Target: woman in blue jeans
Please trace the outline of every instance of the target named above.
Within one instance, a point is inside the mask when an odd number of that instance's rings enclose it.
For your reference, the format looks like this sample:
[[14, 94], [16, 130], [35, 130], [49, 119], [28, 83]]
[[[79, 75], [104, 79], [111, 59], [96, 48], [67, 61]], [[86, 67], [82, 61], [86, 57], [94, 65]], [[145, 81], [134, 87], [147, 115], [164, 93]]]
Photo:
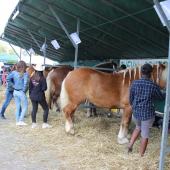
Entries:
[[8, 83], [14, 88], [14, 92], [13, 94], [16, 106], [16, 125], [18, 126], [22, 126], [27, 125], [24, 121], [24, 117], [27, 111], [28, 107], [28, 102], [27, 98], [26, 93], [28, 89], [29, 80], [29, 76], [27, 72], [26, 71], [26, 63], [24, 61], [20, 61], [17, 63], [17, 67], [16, 70], [11, 72], [7, 79], [7, 83]]
[[[13, 97], [13, 88], [8, 82], [7, 84], [5, 98], [5, 100], [2, 106], [0, 113], [0, 118], [2, 119], [6, 119], [5, 114], [4, 116], [5, 111]], [[11, 71], [15, 70], [15, 66], [17, 65], [13, 65], [13, 68], [12, 66]]]

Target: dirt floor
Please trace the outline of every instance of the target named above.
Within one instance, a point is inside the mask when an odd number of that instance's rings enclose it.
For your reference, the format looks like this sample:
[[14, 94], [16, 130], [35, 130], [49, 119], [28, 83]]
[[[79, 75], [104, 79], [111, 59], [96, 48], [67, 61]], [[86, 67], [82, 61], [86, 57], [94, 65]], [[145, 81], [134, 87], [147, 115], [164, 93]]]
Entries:
[[[132, 154], [127, 155], [127, 145], [121, 145], [117, 144], [117, 134], [119, 130], [120, 118], [116, 115], [108, 119], [106, 115], [91, 118], [87, 118], [85, 114], [82, 110], [78, 110], [75, 115], [75, 128], [76, 132], [73, 136], [65, 133], [64, 128], [64, 117], [61, 113], [57, 113], [54, 111], [50, 111], [49, 118], [49, 123], [54, 127], [50, 129], [41, 129], [42, 121], [42, 111], [40, 108], [38, 112], [37, 122], [40, 126], [36, 129], [31, 129], [31, 120], [30, 115], [27, 116], [26, 121], [29, 126], [21, 127], [16, 127], [15, 122], [15, 105], [13, 100], [8, 108], [7, 107], [6, 114], [7, 120], [0, 120], [0, 170], [158, 170], [159, 160], [161, 130], [152, 127], [150, 142], [147, 149], [146, 155], [142, 158], [140, 157], [138, 152], [139, 146], [139, 139], [136, 143]], [[0, 88], [0, 107], [4, 99], [4, 88]], [[170, 155], [167, 155], [165, 169], [170, 170]], [[132, 131], [133, 123], [131, 123], [130, 133]], [[28, 112], [30, 113], [31, 105]]]

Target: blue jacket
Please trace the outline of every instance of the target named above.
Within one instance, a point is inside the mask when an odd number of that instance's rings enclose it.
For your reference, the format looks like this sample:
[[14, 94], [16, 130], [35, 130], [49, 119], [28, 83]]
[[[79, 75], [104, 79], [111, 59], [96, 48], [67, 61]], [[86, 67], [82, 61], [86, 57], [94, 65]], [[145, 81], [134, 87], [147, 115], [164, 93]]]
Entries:
[[8, 75], [7, 80], [8, 85], [9, 83], [9, 88], [13, 88], [14, 90], [26, 92], [28, 90], [29, 80], [29, 76], [27, 72], [26, 71], [23, 75], [19, 75], [21, 74], [15, 70], [16, 71], [13, 71]]
[[[13, 80], [9, 81], [11, 82], [7, 82], [7, 85], [6, 90], [13, 92], [12, 91], [14, 90], [13, 85]], [[12, 72], [8, 74], [7, 78], [8, 80], [8, 77]]]

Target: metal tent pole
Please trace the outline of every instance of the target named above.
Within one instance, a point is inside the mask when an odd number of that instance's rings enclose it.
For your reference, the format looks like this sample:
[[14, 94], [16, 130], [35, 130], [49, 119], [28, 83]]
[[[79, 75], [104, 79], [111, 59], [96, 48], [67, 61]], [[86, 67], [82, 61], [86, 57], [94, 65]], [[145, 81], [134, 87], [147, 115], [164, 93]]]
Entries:
[[170, 108], [170, 25], [168, 20], [158, 0], [154, 0], [154, 4], [155, 4], [157, 8], [165, 23], [169, 33], [169, 44], [168, 61], [168, 68], [167, 77], [166, 94], [165, 106], [164, 110], [163, 125], [162, 135], [161, 142], [160, 159], [159, 166], [159, 170], [163, 170], [164, 168], [165, 157], [168, 152], [170, 152], [170, 145], [169, 147], [167, 142], [168, 138], [168, 126], [169, 122]]
[[30, 35], [33, 40], [40, 49], [41, 47], [38, 42], [30, 31], [31, 30], [27, 30], [29, 35]]
[[76, 48], [76, 44], [74, 42], [71, 38], [66, 28], [62, 22], [59, 17], [51, 6], [52, 5], [48, 5], [48, 7], [52, 13], [54, 17], [55, 17], [59, 24], [66, 34], [69, 39], [72, 43], [75, 48]]
[[10, 43], [9, 44], [13, 50], [16, 55], [17, 55], [20, 60], [21, 60], [20, 56], [13, 47]]
[[[77, 66], [78, 52], [78, 43], [75, 48], [75, 55], [74, 68], [74, 70]], [[77, 33], [79, 36], [80, 24], [80, 20], [81, 19], [77, 18]]]
[[44, 67], [46, 64], [46, 47], [47, 49], [46, 40], [46, 36], [45, 39], [44, 45], [45, 45], [44, 49], [42, 49], [43, 54], [44, 58]]
[[20, 46], [20, 61], [22, 58], [22, 50]]

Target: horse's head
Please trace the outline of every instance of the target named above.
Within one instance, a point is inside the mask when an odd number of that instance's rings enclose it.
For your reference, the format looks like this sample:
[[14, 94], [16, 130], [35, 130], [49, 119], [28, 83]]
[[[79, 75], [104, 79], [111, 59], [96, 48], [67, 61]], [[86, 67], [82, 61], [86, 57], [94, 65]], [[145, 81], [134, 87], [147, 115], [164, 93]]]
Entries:
[[155, 82], [162, 88], [165, 88], [166, 87], [167, 77], [167, 73], [168, 65], [164, 64], [160, 64], [156, 65], [153, 65], [153, 70], [152, 77]]

